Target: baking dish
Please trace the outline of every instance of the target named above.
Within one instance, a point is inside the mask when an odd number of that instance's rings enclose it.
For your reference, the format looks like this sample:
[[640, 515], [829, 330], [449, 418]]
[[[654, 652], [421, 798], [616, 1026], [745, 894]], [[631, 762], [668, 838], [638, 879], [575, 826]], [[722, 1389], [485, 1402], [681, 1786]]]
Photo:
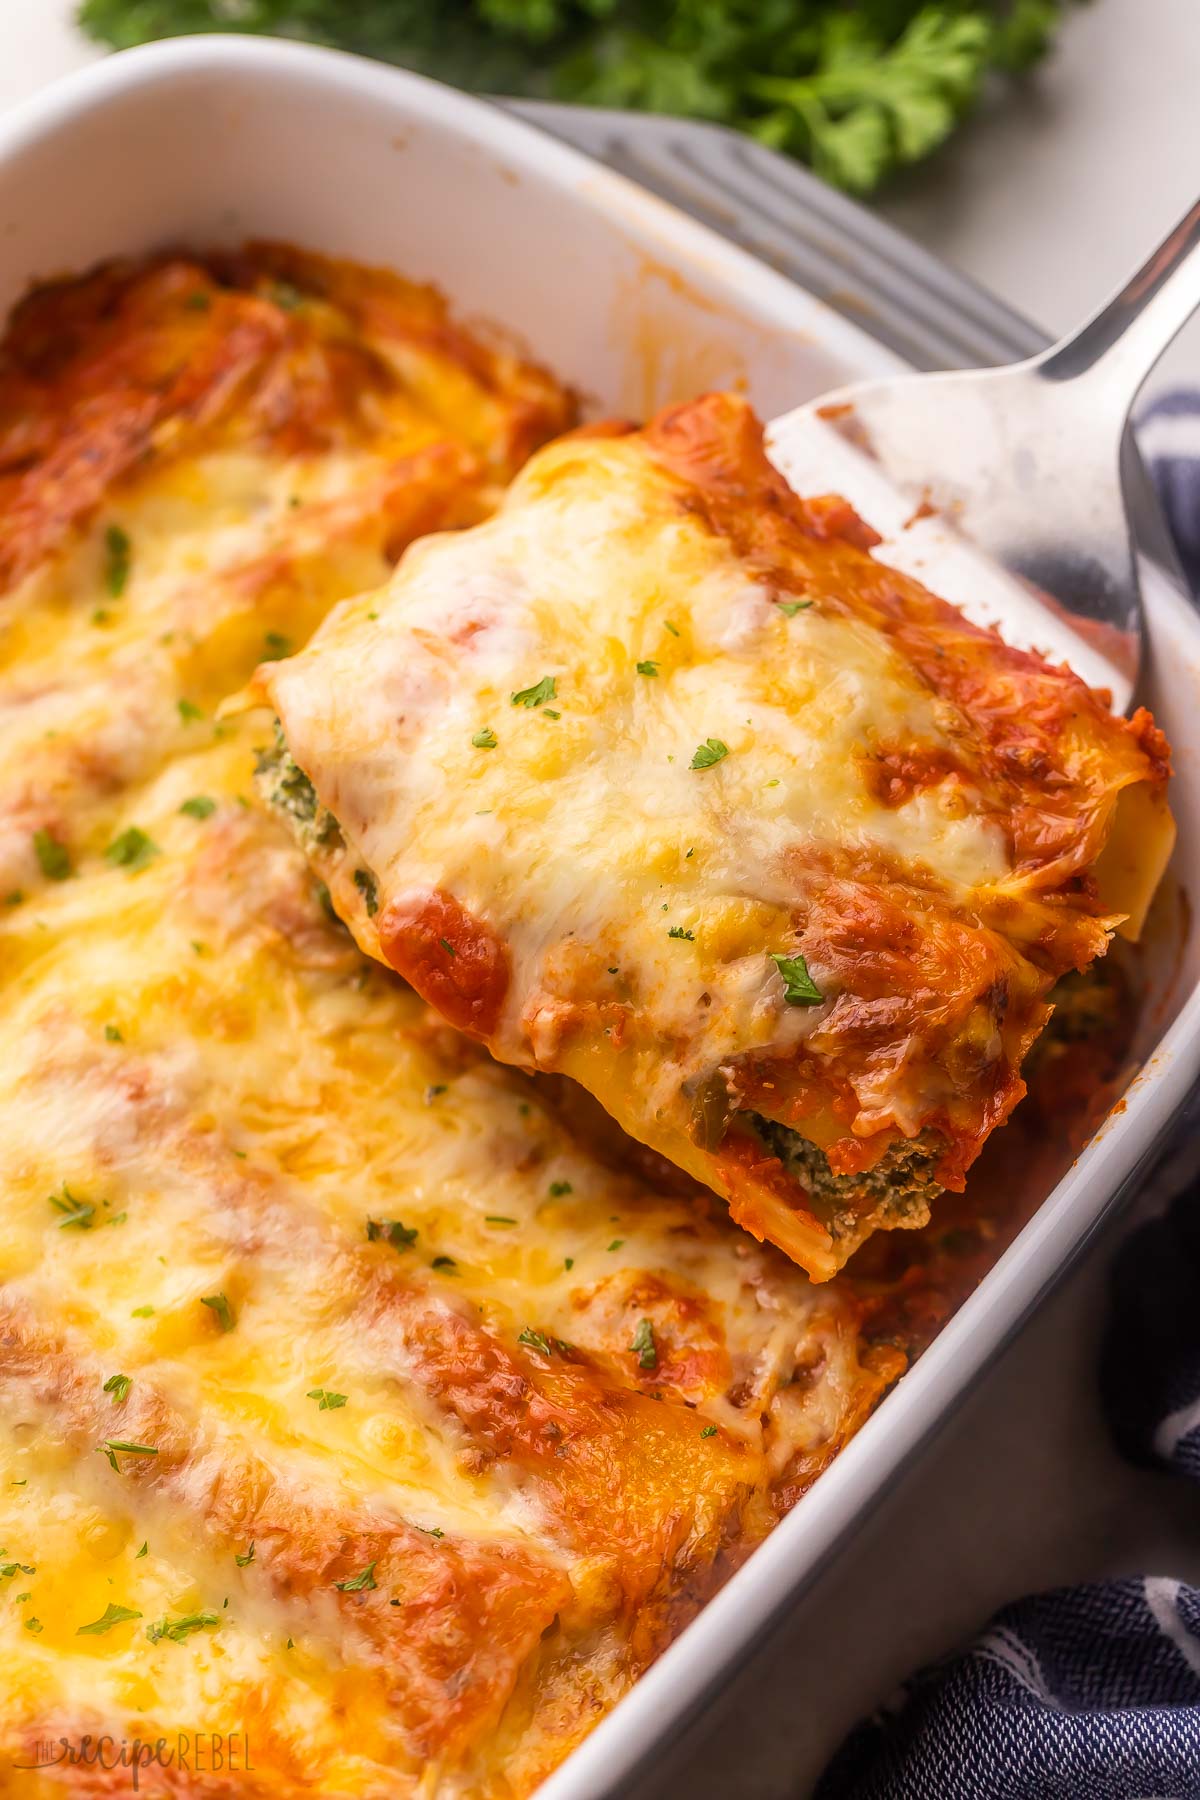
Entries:
[[[114, 254], [175, 242], [232, 243], [256, 234], [283, 237], [436, 281], [463, 310], [510, 329], [604, 409], [639, 413], [707, 385], [743, 385], [761, 411], [776, 413], [838, 382], [899, 366], [900, 358], [776, 273], [645, 193], [495, 108], [406, 75], [298, 46], [209, 39], [133, 52], [74, 78], [9, 117], [0, 131], [0, 298], [5, 307], [31, 282]], [[961, 1312], [815, 1489], [542, 1791], [558, 1800], [620, 1792], [786, 1607], [1094, 1230], [1164, 1132], [1200, 1063], [1200, 971], [1190, 942], [1159, 983], [1145, 1068], [1114, 1115]], [[1150, 659], [1147, 697], [1177, 748], [1178, 880], [1193, 889], [1200, 809], [1192, 696], [1200, 659], [1200, 624], [1164, 572], [1146, 564]]]

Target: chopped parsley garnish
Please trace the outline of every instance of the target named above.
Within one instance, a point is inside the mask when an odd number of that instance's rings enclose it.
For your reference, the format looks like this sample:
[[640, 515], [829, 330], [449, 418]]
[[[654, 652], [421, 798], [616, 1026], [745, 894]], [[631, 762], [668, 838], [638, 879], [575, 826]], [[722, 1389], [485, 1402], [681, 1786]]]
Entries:
[[548, 1191], [551, 1197], [559, 1197], [569, 1194], [573, 1191], [571, 1182], [565, 1180], [554, 1180], [549, 1185]]
[[273, 282], [269, 290], [269, 298], [284, 311], [295, 311], [304, 303], [304, 295], [292, 282], [280, 279]]
[[16, 1561], [0, 1565], [0, 1577], [10, 1578], [19, 1572], [29, 1575], [36, 1573], [36, 1565], [28, 1565]]
[[115, 1402], [122, 1402], [127, 1396], [132, 1386], [132, 1379], [124, 1374], [114, 1374], [105, 1380], [102, 1387], [102, 1391], [112, 1395]]
[[695, 935], [693, 931], [677, 926], [669, 928], [668, 937], [674, 939], [680, 939], [688, 941], [695, 941]]
[[89, 1230], [96, 1211], [95, 1204], [81, 1199], [73, 1195], [64, 1181], [61, 1193], [48, 1196], [48, 1201], [62, 1216], [56, 1222], [60, 1229], [75, 1227]]
[[177, 708], [181, 721], [185, 723], [199, 721], [204, 718], [203, 711], [189, 699], [182, 697], [177, 701]]
[[529, 1327], [525, 1327], [518, 1336], [518, 1342], [522, 1345], [533, 1349], [543, 1356], [548, 1357], [552, 1354], [552, 1347], [550, 1341], [544, 1334]]
[[728, 746], [722, 741], [710, 736], [694, 753], [689, 766], [691, 770], [703, 770], [711, 767], [723, 760], [729, 753]]
[[95, 1447], [98, 1453], [104, 1454], [115, 1472], [120, 1472], [116, 1453], [141, 1456], [157, 1456], [159, 1452], [156, 1447], [125, 1440], [105, 1440], [103, 1444]]
[[377, 1219], [367, 1218], [367, 1236], [369, 1241], [384, 1241], [400, 1252], [407, 1249], [418, 1239], [419, 1229], [406, 1227], [401, 1221], [387, 1218]]
[[106, 529], [104, 541], [106, 554], [105, 580], [110, 597], [118, 598], [123, 594], [129, 577], [131, 562], [131, 543], [127, 534], [119, 525], [111, 524]]
[[238, 1567], [246, 1567], [255, 1560], [255, 1545], [252, 1540], [246, 1553], [235, 1553], [235, 1562]]
[[228, 1333], [235, 1328], [235, 1319], [227, 1298], [222, 1292], [213, 1295], [201, 1297], [201, 1304], [210, 1309], [216, 1316], [222, 1333]]
[[531, 687], [512, 693], [509, 699], [512, 705], [536, 708], [556, 698], [556, 677], [546, 676]]
[[639, 1365], [644, 1370], [653, 1370], [657, 1368], [658, 1358], [651, 1321], [644, 1317], [639, 1323], [629, 1347], [630, 1351], [637, 1356]]
[[22, 890], [18, 889], [13, 889], [3, 896], [3, 904], [8, 907], [14, 907], [21, 904], [24, 899], [24, 894]]
[[153, 1316], [155, 1310], [153, 1306], [145, 1305], [137, 1308], [133, 1309], [130, 1316], [136, 1318], [147, 1318]]
[[31, 1617], [24, 1622], [25, 1629], [36, 1635], [40, 1634], [43, 1630], [43, 1626], [40, 1620], [35, 1617]]
[[622, 1238], [616, 1238], [610, 1242], [607, 1248], [610, 1253], [618, 1251], [624, 1244], [625, 1240]]
[[785, 985], [785, 1002], [791, 1005], [812, 1005], [822, 1003], [825, 997], [812, 979], [803, 956], [798, 953], [790, 957], [782, 953], [769, 953], [776, 964]]
[[485, 1222], [491, 1224], [505, 1226], [515, 1226], [518, 1221], [514, 1218], [502, 1215], [485, 1215]]
[[105, 1040], [111, 1043], [120, 1043], [124, 1042], [123, 1035], [119, 1028], [111, 1023], [107, 1023], [104, 1030]]
[[455, 958], [457, 953], [454, 947], [444, 936], [438, 939], [440, 945], [451, 958]]
[[446, 1255], [437, 1255], [432, 1260], [431, 1267], [435, 1270], [454, 1271], [457, 1267], [455, 1259]]
[[431, 1104], [437, 1098], [448, 1091], [447, 1084], [432, 1084], [426, 1089], [425, 1098], [427, 1104]]
[[498, 741], [494, 732], [491, 728], [484, 728], [474, 733], [471, 739], [472, 746], [481, 749], [492, 749], [497, 747]]
[[112, 866], [124, 868], [132, 872], [142, 869], [160, 853], [158, 846], [138, 826], [130, 826], [110, 843], [104, 852], [105, 858]]
[[717, 1426], [713, 1424], [709, 1424], [702, 1428], [700, 1435], [702, 1439], [709, 1438], [717, 1435]]
[[186, 799], [178, 809], [181, 814], [197, 820], [204, 820], [210, 817], [216, 810], [216, 801], [209, 796], [197, 795]]
[[542, 715], [545, 718], [556, 720], [561, 718], [561, 712], [550, 707], [546, 707]]
[[185, 297], [184, 304], [186, 309], [196, 311], [205, 311], [209, 309], [211, 304], [211, 297], [205, 290], [195, 290]]
[[69, 851], [48, 829], [42, 828], [33, 833], [33, 843], [35, 854], [43, 875], [54, 881], [63, 881], [70, 876], [72, 869]]
[[677, 638], [681, 635], [676, 625], [667, 619], [664, 624], [667, 631]]
[[146, 1557], [148, 1554], [148, 1541], [144, 1541], [135, 1554], [134, 1561]]
[[291, 652], [292, 647], [291, 640], [285, 635], [273, 630], [267, 632], [264, 637], [264, 643], [273, 656], [279, 658], [287, 657]]
[[77, 1629], [76, 1635], [100, 1635], [107, 1632], [115, 1624], [141, 1619], [144, 1615], [139, 1611], [109, 1603], [100, 1618]]
[[355, 1592], [377, 1588], [377, 1584], [374, 1577], [376, 1562], [372, 1560], [361, 1573], [344, 1581], [333, 1584], [337, 1589], [344, 1592]]
[[[435, 1527], [431, 1528], [415, 1525], [415, 1529], [419, 1530], [424, 1534], [440, 1540], [444, 1538], [445, 1534], [441, 1528]], [[395, 1605], [401, 1604], [398, 1600], [394, 1600], [388, 1603]]]
[[316, 1400], [318, 1404], [318, 1410], [338, 1410], [347, 1404], [347, 1395], [320, 1388], [306, 1391], [306, 1397]]
[[810, 609], [813, 603], [810, 599], [801, 601], [779, 602], [778, 608], [786, 617], [790, 618], [800, 611]]
[[147, 1629], [147, 1636], [151, 1642], [157, 1642], [164, 1638], [176, 1643], [181, 1642], [190, 1634], [206, 1628], [217, 1627], [220, 1622], [218, 1614], [210, 1611], [202, 1611], [173, 1620], [164, 1615]]
[[641, 675], [652, 677], [659, 675], [659, 670], [656, 660], [648, 659], [636, 663], [636, 672]]
[[367, 869], [356, 868], [353, 875], [354, 884], [362, 896], [368, 917], [374, 917], [378, 909], [377, 883], [375, 878]]
[[574, 1266], [574, 1257], [566, 1257], [564, 1260], [564, 1269], [569, 1272]]

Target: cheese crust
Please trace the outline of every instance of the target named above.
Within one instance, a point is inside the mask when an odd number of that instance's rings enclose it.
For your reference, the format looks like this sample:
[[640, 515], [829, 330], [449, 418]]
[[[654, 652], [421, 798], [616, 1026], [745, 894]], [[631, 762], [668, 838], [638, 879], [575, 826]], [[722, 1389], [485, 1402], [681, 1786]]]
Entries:
[[[351, 942], [285, 826], [255, 801], [253, 767], [277, 753], [256, 720], [215, 716], [263, 655], [298, 647], [335, 602], [380, 585], [413, 533], [480, 519], [533, 445], [570, 423], [571, 397], [532, 365], [467, 337], [427, 289], [272, 246], [230, 258], [168, 257], [40, 290], [18, 311], [0, 358], [0, 1429], [0, 1788], [27, 1794], [128, 1792], [130, 1746], [164, 1741], [175, 1762], [144, 1765], [141, 1786], [203, 1796], [516, 1796], [528, 1793], [596, 1721], [853, 1433], [906, 1360], [872, 1301], [841, 1282], [822, 1289], [732, 1225], [713, 1198], [579, 1111], [579, 1097], [495, 1063]], [[197, 1757], [196, 1737], [240, 1742], [236, 1775]]]
[[484, 525], [413, 545], [383, 589], [337, 607], [302, 655], [261, 668], [253, 692], [277, 713], [283, 737], [263, 787], [278, 802], [281, 767], [306, 797], [305, 845], [362, 948], [398, 969], [448, 1020], [510, 1064], [568, 1074], [591, 1091], [627, 1131], [718, 1192], [738, 1222], [826, 1280], [875, 1227], [924, 1224], [941, 1188], [961, 1189], [967, 1168], [1024, 1092], [1021, 1063], [1048, 1018], [1052, 982], [1100, 955], [1125, 914], [1142, 913], [1171, 847], [1166, 744], [1144, 711], [1126, 722], [1066, 670], [1012, 648], [870, 554], [875, 535], [837, 498], [798, 500], [765, 458], [760, 427], [743, 400], [714, 394], [635, 431], [615, 426], [570, 435], [535, 454]]

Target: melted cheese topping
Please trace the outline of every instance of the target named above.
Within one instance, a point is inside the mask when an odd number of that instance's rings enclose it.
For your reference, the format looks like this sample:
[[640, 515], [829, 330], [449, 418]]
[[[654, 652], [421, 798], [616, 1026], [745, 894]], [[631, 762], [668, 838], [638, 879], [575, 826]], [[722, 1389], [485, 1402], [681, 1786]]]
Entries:
[[[869, 1171], [913, 1140], [946, 1186], [961, 1187], [966, 1166], [1023, 1092], [1019, 1064], [1049, 1014], [1044, 997], [1056, 975], [1102, 952], [1118, 916], [1092, 879], [1121, 791], [1136, 787], [1165, 815], [1166, 749], [1147, 716], [1119, 721], [1070, 673], [1012, 649], [868, 554], [873, 535], [839, 502], [800, 503], [764, 458], [759, 429], [742, 401], [714, 395], [635, 434], [575, 435], [535, 455], [487, 524], [415, 545], [382, 591], [338, 607], [304, 655], [260, 671], [256, 689], [278, 712], [288, 747], [335, 821], [311, 848], [361, 946], [391, 962], [449, 1017], [509, 1062], [563, 1071], [588, 1086], [626, 1129], [717, 1190], [751, 1231], [774, 1238], [817, 1278], [828, 1277], [875, 1224], [924, 1223], [928, 1208], [881, 1203]], [[781, 1123], [822, 1153], [833, 1176], [864, 1177], [858, 1208], [821, 1216], [815, 1185], [778, 1162], [743, 1125], [754, 1114]], [[1144, 854], [1158, 877], [1167, 834]]]
[[[0, 630], [0, 1183], [0, 1746], [24, 1792], [124, 1790], [130, 1775], [66, 1762], [107, 1733], [111, 1747], [221, 1736], [239, 1795], [522, 1795], [564, 1755], [854, 1430], [904, 1359], [860, 1337], [861, 1306], [847, 1289], [821, 1289], [733, 1227], [703, 1195], [638, 1174], [608, 1122], [570, 1125], [561, 1094], [492, 1062], [353, 946], [282, 826], [253, 803], [254, 721], [216, 722], [216, 705], [283, 636], [298, 645], [331, 602], [381, 579], [409, 524], [476, 514], [528, 442], [561, 424], [568, 404], [548, 379], [463, 341], [423, 292], [273, 250], [247, 262], [111, 270], [28, 303], [0, 365], [0, 468], [9, 524]], [[173, 331], [209, 383], [160, 409]], [[248, 333], [268, 346], [218, 406], [211, 386]], [[172, 1792], [227, 1793], [192, 1753]], [[92, 424], [68, 457], [81, 394]], [[105, 485], [88, 486], [99, 448], [112, 457]], [[328, 397], [351, 352], [356, 377]]]

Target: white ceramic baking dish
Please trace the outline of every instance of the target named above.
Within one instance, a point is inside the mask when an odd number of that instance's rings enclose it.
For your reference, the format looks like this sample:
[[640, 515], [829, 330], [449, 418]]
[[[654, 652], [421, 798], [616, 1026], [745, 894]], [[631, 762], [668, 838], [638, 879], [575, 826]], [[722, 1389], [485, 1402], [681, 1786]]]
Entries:
[[[180, 41], [128, 53], [67, 79], [0, 121], [0, 313], [31, 283], [113, 255], [174, 243], [231, 244], [253, 235], [283, 238], [437, 282], [464, 313], [505, 327], [604, 410], [636, 413], [721, 383], [745, 387], [762, 412], [776, 414], [838, 382], [902, 366], [896, 355], [768, 267], [623, 178], [500, 109], [404, 73], [301, 46], [224, 37]], [[1154, 1151], [1200, 1070], [1200, 947], [1192, 939], [1163, 964], [1144, 1067], [1126, 1098], [976, 1292], [813, 1490], [542, 1790], [544, 1800], [589, 1800], [625, 1792], [854, 1530], [856, 1522], [1070, 1262]], [[1145, 564], [1150, 651], [1146, 696], [1176, 747], [1177, 872], [1184, 889], [1200, 892], [1200, 620], [1163, 571]]]

